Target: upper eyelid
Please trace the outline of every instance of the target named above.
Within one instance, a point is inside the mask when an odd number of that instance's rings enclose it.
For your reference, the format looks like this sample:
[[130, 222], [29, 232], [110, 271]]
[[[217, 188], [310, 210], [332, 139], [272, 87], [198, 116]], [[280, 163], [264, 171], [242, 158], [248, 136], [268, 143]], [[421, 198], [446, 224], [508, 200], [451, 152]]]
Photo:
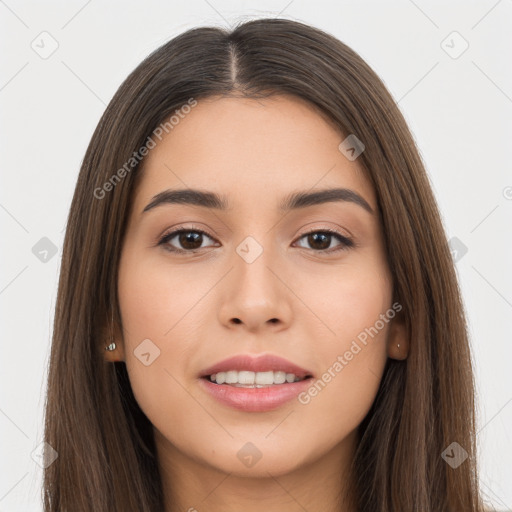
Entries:
[[184, 227], [178, 226], [169, 231], [163, 232], [165, 233], [158, 237], [158, 242], [166, 238], [172, 238], [178, 234], [182, 232], [197, 232], [205, 235], [214, 240], [216, 240], [216, 238], [203, 228], [188, 227]]

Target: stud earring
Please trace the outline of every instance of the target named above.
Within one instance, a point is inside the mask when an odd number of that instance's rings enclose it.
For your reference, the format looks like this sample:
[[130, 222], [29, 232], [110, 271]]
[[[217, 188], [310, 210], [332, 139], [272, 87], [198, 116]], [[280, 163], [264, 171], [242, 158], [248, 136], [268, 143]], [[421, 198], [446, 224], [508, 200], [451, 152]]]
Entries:
[[116, 345], [115, 342], [110, 343], [107, 347], [106, 345], [105, 350], [110, 351], [114, 351], [116, 349]]

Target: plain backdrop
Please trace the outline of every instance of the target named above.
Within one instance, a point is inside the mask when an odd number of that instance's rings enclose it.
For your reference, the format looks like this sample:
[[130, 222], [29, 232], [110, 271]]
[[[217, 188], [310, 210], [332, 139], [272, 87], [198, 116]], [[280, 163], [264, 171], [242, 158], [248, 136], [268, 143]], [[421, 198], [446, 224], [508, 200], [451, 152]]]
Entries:
[[42, 471], [36, 460], [41, 437], [46, 375], [59, 268], [65, 224], [81, 161], [96, 124], [119, 85], [147, 54], [186, 29], [204, 25], [227, 26], [251, 18], [279, 16], [306, 22], [331, 33], [357, 51], [383, 79], [407, 119], [428, 170], [451, 243], [467, 311], [476, 371], [478, 410], [478, 439], [482, 493], [497, 510], [512, 509], [512, 339], [512, 232], [512, 166], [510, 161], [512, 98], [512, 0], [450, 1], [357, 1], [300, 0], [246, 1], [212, 0], [170, 1], [154, 0], [149, 2], [82, 0], [44, 2], [0, 0], [0, 36], [2, 47], [0, 67], [1, 149], [0, 221], [2, 236], [0, 275], [1, 339], [0, 370], [0, 512], [41, 511], [40, 488]]

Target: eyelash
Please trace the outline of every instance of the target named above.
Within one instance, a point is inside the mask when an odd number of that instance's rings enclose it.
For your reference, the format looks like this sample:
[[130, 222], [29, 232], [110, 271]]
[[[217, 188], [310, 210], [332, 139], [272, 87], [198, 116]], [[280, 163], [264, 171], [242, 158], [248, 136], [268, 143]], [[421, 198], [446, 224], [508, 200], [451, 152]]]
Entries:
[[[327, 234], [335, 237], [340, 243], [339, 247], [328, 249], [322, 249], [320, 250], [310, 249], [311, 251], [322, 254], [330, 254], [356, 247], [354, 241], [346, 237], [334, 229], [326, 228], [321, 228], [304, 233], [296, 240], [299, 240], [309, 235], [318, 233]], [[209, 233], [201, 229], [191, 228], [179, 228], [162, 236], [159, 240], [157, 245], [166, 245], [173, 238], [182, 233], [197, 233], [205, 235], [213, 240], [216, 240]], [[164, 248], [171, 252], [181, 254], [194, 254], [200, 252], [203, 248], [192, 250], [181, 249], [168, 245]]]

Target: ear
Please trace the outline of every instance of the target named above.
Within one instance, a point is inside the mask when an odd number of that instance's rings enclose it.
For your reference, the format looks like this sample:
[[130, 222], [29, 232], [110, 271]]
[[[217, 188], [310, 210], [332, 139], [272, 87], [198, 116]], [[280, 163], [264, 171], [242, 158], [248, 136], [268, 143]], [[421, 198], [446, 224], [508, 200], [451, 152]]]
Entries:
[[410, 345], [410, 341], [404, 313], [400, 310], [390, 322], [387, 341], [387, 351], [388, 357], [398, 360], [405, 360], [408, 356]]
[[[101, 349], [103, 351], [103, 355], [106, 362], [116, 362], [125, 361], [124, 341], [122, 334], [122, 329], [118, 326], [116, 322], [112, 326], [112, 320], [110, 320], [107, 327], [102, 328]], [[115, 350], [105, 350], [111, 343], [115, 344]]]

